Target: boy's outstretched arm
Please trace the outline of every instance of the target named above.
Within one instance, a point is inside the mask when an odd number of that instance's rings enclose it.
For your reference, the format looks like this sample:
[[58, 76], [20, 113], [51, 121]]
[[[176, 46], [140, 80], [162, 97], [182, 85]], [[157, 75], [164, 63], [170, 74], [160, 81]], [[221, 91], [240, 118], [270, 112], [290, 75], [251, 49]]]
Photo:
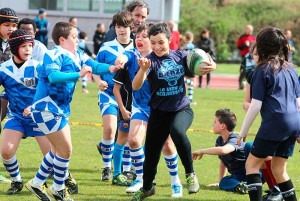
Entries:
[[205, 149], [203, 149], [193, 152], [192, 155], [193, 160], [201, 159], [204, 154], [213, 155], [225, 155], [230, 153], [234, 151], [235, 149], [233, 145], [228, 144], [226, 145], [217, 147], [213, 147]]

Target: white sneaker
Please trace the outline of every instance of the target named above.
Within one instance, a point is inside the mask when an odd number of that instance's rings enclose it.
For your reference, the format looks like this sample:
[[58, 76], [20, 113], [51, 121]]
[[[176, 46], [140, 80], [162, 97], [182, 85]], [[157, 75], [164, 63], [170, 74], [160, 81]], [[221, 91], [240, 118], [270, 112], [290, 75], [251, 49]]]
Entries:
[[46, 193], [46, 187], [44, 186], [34, 186], [33, 181], [33, 179], [32, 179], [26, 183], [25, 187], [32, 193], [37, 196], [38, 199], [45, 201], [51, 201], [51, 200], [50, 196]]
[[131, 185], [130, 187], [126, 189], [126, 193], [134, 193], [141, 189], [143, 186], [143, 182], [139, 180], [134, 180], [131, 184]]
[[175, 184], [171, 186], [172, 190], [172, 193], [171, 197], [175, 198], [179, 198], [182, 197], [182, 185], [180, 184]]

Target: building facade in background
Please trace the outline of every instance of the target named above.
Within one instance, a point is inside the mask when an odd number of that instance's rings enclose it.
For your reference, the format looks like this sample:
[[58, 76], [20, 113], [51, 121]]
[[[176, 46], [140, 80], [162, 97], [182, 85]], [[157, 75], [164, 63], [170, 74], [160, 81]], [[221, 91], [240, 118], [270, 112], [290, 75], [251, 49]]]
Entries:
[[[20, 19], [25, 17], [34, 18], [38, 13], [39, 8], [45, 8], [47, 13], [47, 18], [50, 24], [50, 34], [55, 23], [59, 21], [63, 21], [67, 22], [71, 16], [77, 17], [78, 21], [78, 27], [87, 33], [90, 41], [92, 39], [97, 23], [104, 23], [108, 31], [113, 15], [119, 11], [124, 10], [124, 5], [131, 0], [0, 0], [0, 8], [9, 7], [15, 10]], [[155, 22], [172, 20], [178, 23], [180, 14], [180, 0], [144, 0], [150, 5], [150, 14], [147, 21]]]

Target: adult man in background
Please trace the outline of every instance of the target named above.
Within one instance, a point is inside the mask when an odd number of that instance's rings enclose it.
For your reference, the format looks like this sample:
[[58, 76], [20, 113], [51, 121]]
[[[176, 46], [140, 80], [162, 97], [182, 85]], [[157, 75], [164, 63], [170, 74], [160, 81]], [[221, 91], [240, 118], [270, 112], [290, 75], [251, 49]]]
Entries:
[[[243, 61], [245, 56], [250, 52], [250, 45], [256, 41], [256, 37], [253, 35], [253, 26], [251, 25], [247, 25], [245, 28], [245, 33], [239, 37], [239, 38], [237, 41], [237, 47], [240, 51], [241, 60]], [[239, 88], [241, 91], [244, 87], [243, 80], [245, 77], [245, 64], [244, 66], [242, 61], [240, 68], [239, 84]]]
[[[136, 31], [139, 26], [145, 23], [150, 11], [150, 7], [149, 6], [145, 1], [141, 0], [132, 0], [127, 4], [126, 9], [128, 11], [131, 13], [134, 21], [134, 27], [132, 28], [130, 37], [133, 39]], [[115, 30], [113, 26], [110, 26], [110, 28], [106, 34], [106, 36], [103, 42], [103, 43], [109, 41], [113, 40], [116, 38], [116, 34]]]

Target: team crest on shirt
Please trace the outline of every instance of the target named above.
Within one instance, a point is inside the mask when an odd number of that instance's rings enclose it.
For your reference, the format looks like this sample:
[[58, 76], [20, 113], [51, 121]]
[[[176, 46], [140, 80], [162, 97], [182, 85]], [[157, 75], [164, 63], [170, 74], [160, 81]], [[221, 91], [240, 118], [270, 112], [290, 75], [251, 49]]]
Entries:
[[126, 128], [128, 128], [129, 124], [128, 126], [128, 123], [123, 123], [123, 127]]
[[24, 78], [24, 84], [26, 87], [30, 87], [35, 86], [35, 78], [34, 77], [32, 78]]
[[167, 59], [162, 62], [161, 67], [158, 71], [158, 79], [163, 79], [167, 81], [170, 87], [176, 85], [179, 78], [184, 75], [184, 68], [171, 59]]

